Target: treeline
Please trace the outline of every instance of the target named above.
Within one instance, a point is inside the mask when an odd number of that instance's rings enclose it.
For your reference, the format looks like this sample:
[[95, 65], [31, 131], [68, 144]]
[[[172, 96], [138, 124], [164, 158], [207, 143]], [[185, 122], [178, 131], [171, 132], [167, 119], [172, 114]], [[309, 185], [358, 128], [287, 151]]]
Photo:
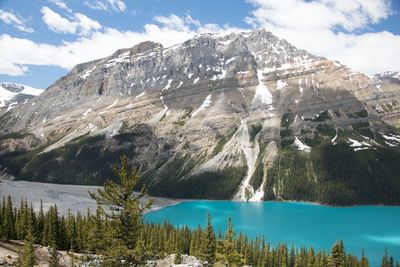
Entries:
[[265, 192], [265, 200], [281, 199], [307, 201], [339, 206], [375, 204], [396, 205], [400, 203], [400, 165], [396, 163], [400, 157], [400, 151], [396, 148], [375, 147], [371, 149], [356, 151], [346, 143], [339, 140], [334, 146], [329, 139], [313, 143], [305, 139], [307, 145], [313, 146], [310, 153], [303, 152], [293, 147], [281, 147], [276, 160], [268, 171]]
[[[182, 259], [182, 254], [192, 255], [211, 265], [241, 266], [245, 265], [270, 267], [275, 266], [299, 267], [348, 266], [364, 267], [369, 265], [367, 258], [363, 255], [360, 259], [352, 255], [345, 253], [343, 242], [339, 241], [333, 246], [330, 253], [322, 251], [317, 252], [312, 248], [302, 247], [298, 249], [284, 244], [273, 247], [260, 238], [253, 240], [241, 234], [235, 235], [232, 222], [229, 218], [227, 230], [224, 234], [215, 234], [211, 221], [211, 217], [209, 215], [207, 227], [192, 230], [187, 227], [175, 227], [168, 223], [160, 224], [142, 224], [135, 243], [132, 250], [135, 263], [139, 265], [151, 260], [161, 259], [170, 254], [177, 254], [175, 259], [178, 264]], [[33, 243], [45, 246], [51, 246], [59, 250], [66, 250], [84, 253], [101, 255], [105, 253], [110, 256], [110, 248], [117, 246], [118, 242], [113, 238], [117, 229], [113, 225], [112, 221], [101, 214], [100, 209], [94, 214], [88, 213], [84, 215], [79, 214], [74, 215], [60, 216], [56, 206], [50, 207], [48, 211], [44, 212], [42, 206], [38, 213], [25, 201], [21, 201], [21, 205], [17, 210], [9, 198], [3, 198], [0, 217], [1, 237], [8, 240], [12, 239], [27, 240]], [[388, 267], [400, 266], [399, 264], [393, 265], [393, 258], [386, 255], [384, 260], [388, 264], [381, 266]], [[115, 248], [115, 253], [120, 249]], [[105, 264], [104, 266], [113, 266]]]
[[[147, 193], [145, 187], [137, 194], [132, 194], [139, 178], [139, 173], [129, 168], [127, 159], [123, 157], [121, 167], [113, 169], [118, 179], [118, 183], [109, 180], [105, 184], [103, 189], [99, 189], [97, 193], [91, 193], [92, 198], [96, 200], [98, 207], [95, 213], [80, 214], [63, 216], [59, 214], [56, 206], [51, 207], [45, 212], [41, 204], [39, 211], [35, 212], [32, 206], [22, 199], [18, 208], [14, 206], [10, 197], [4, 197], [0, 207], [0, 236], [7, 240], [14, 239], [25, 240], [24, 247], [16, 266], [31, 267], [36, 263], [33, 243], [51, 247], [50, 266], [59, 266], [59, 258], [57, 250], [65, 250], [82, 253], [88, 256], [93, 255], [98, 255], [102, 266], [142, 266], [149, 260], [161, 259], [170, 254], [175, 254], [175, 263], [181, 263], [183, 254], [196, 256], [207, 266], [240, 266], [244, 265], [272, 267], [362, 267], [369, 266], [368, 260], [363, 254], [361, 258], [346, 253], [342, 241], [338, 241], [332, 248], [331, 252], [316, 251], [312, 248], [300, 248], [288, 247], [285, 243], [274, 247], [265, 242], [262, 238], [250, 239], [241, 234], [235, 234], [232, 222], [229, 217], [226, 232], [215, 234], [209, 215], [206, 228], [190, 229], [186, 226], [182, 227], [175, 227], [166, 222], [162, 224], [153, 224], [145, 223], [143, 219], [143, 212], [151, 206], [153, 202], [142, 200]], [[382, 261], [382, 267], [396, 267], [400, 266], [386, 253]]]

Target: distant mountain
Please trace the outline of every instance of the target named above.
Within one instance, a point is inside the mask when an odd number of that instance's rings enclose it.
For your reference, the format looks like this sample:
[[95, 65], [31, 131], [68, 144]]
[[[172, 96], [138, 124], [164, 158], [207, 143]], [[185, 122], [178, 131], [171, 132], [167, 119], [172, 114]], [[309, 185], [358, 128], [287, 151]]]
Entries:
[[400, 204], [400, 134], [399, 130], [400, 86], [395, 75], [369, 76], [356, 72], [337, 62], [311, 54], [294, 46], [264, 30], [227, 34], [201, 34], [183, 43], [167, 48], [152, 42], [145, 42], [128, 49], [119, 50], [109, 57], [77, 65], [71, 72], [57, 81], [33, 101], [13, 109], [0, 118], [2, 134], [0, 148], [0, 165], [3, 171], [20, 179], [61, 183], [102, 184], [111, 174], [109, 165], [117, 163], [120, 154], [126, 154], [142, 172], [141, 184], [146, 184], [151, 194], [170, 197], [228, 199], [257, 201], [273, 199], [301, 200], [341, 205], [358, 204]]
[[43, 92], [43, 90], [34, 88], [24, 85], [13, 83], [8, 83], [2, 82], [4, 83], [0, 83], [0, 109], [8, 111], [17, 106], [27, 103], [29, 100]]

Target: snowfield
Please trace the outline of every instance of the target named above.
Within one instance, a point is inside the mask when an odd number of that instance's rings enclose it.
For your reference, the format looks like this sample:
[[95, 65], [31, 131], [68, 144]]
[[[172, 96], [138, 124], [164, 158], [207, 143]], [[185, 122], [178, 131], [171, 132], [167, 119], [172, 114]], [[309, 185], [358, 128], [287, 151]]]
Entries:
[[[21, 94], [35, 96], [37, 96], [43, 92], [45, 90], [30, 87], [25, 85], [10, 83], [0, 83], [0, 107], [4, 107], [7, 103], [8, 101], [12, 101], [14, 97]], [[6, 87], [10, 87], [14, 89], [18, 89], [18, 92], [17, 90], [13, 91], [11, 91]]]

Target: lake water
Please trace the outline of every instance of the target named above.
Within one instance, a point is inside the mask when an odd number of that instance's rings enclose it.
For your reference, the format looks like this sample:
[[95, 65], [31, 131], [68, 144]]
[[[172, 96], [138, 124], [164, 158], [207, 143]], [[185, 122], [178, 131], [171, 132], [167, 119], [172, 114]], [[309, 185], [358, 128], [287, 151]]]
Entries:
[[372, 267], [378, 266], [384, 253], [385, 248], [398, 260], [400, 260], [400, 207], [368, 206], [347, 207], [343, 208], [322, 206], [296, 202], [273, 202], [247, 203], [224, 201], [187, 201], [145, 215], [145, 220], [152, 222], [162, 222], [166, 220], [177, 226], [187, 225], [192, 228], [196, 228], [199, 224], [205, 227], [208, 212], [212, 215], [213, 224], [216, 231], [225, 231], [228, 216], [232, 217], [235, 233], [241, 232], [253, 238], [257, 236], [264, 236], [267, 242], [272, 244], [285, 243], [297, 245], [312, 246], [316, 249], [330, 250], [335, 241], [340, 239], [344, 241], [346, 252], [350, 252], [359, 256], [363, 248], [370, 261]]

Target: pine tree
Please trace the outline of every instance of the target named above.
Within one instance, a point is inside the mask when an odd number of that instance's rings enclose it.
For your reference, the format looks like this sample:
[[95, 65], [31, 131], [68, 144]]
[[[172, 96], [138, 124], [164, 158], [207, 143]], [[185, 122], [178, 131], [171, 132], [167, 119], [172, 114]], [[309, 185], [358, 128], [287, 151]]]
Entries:
[[60, 266], [59, 261], [60, 263], [60, 255], [59, 255], [55, 241], [54, 241], [51, 246], [51, 252], [49, 262], [49, 267], [58, 267]]
[[72, 251], [76, 252], [80, 250], [80, 248], [78, 242], [78, 238], [76, 222], [74, 217], [70, 214], [68, 215], [67, 224], [67, 235], [69, 243], [69, 249]]
[[241, 255], [237, 252], [234, 240], [235, 233], [234, 232], [231, 218], [229, 216], [228, 221], [228, 225], [227, 230], [225, 234], [225, 237], [222, 243], [222, 253], [217, 255], [217, 261], [221, 264], [227, 265], [230, 266], [241, 266], [242, 264], [242, 260]]
[[94, 216], [89, 216], [89, 219], [87, 233], [87, 243], [86, 245], [88, 250], [97, 253], [104, 249], [106, 244], [105, 243], [105, 237], [104, 233], [105, 223], [102, 217], [101, 212], [99, 208], [97, 208], [96, 211], [96, 215]]
[[391, 267], [390, 262], [390, 261], [387, 249], [385, 249], [385, 252], [383, 258], [382, 257], [381, 267]]
[[14, 216], [13, 207], [12, 203], [11, 196], [8, 196], [7, 201], [5, 205], [3, 205], [4, 210], [3, 215], [3, 225], [2, 229], [3, 233], [3, 237], [7, 239], [5, 240], [9, 240], [15, 238], [14, 225]]
[[0, 202], [0, 238], [3, 237], [3, 217], [4, 213], [3, 206], [4, 208], [5, 200], [4, 202], [5, 197], [3, 195], [3, 202]]
[[362, 250], [361, 261], [360, 267], [369, 267], [369, 263], [367, 257], [365, 255], [364, 250]]
[[57, 247], [60, 240], [59, 235], [59, 219], [58, 214], [57, 207], [55, 204], [54, 208], [52, 205], [47, 213], [44, 222], [43, 239], [42, 241], [43, 245], [48, 246], [52, 246], [54, 243]]
[[40, 243], [44, 242], [43, 241], [44, 225], [45, 217], [43, 209], [43, 202], [44, 201], [40, 200], [40, 206], [39, 213], [37, 218], [36, 231], [36, 236]]
[[176, 248], [176, 250], [174, 258], [174, 264], [181, 264], [183, 260], [180, 248], [179, 247], [178, 245]]
[[332, 247], [330, 261], [330, 266], [335, 267], [344, 267], [345, 265], [345, 255], [343, 241], [340, 240], [335, 243], [336, 244]]
[[[97, 194], [90, 193], [91, 197], [96, 200], [99, 208], [110, 219], [115, 231], [113, 231], [113, 244], [107, 249], [106, 254], [109, 254], [111, 260], [115, 259], [117, 261], [123, 260], [128, 263], [138, 263], [138, 260], [135, 256], [134, 249], [143, 224], [143, 214], [145, 210], [151, 207], [153, 201], [148, 201], [143, 204], [139, 201], [148, 194], [144, 186], [139, 194], [134, 194], [134, 190], [139, 178], [139, 171], [132, 169], [128, 166], [128, 158], [124, 156], [121, 159], [121, 167], [113, 167], [113, 171], [118, 181], [107, 180], [104, 185], [104, 189], [98, 189]], [[105, 212], [101, 205], [109, 205], [110, 212]]]
[[28, 218], [27, 225], [25, 240], [23, 249], [23, 253], [20, 255], [18, 260], [17, 265], [23, 267], [33, 267], [36, 263], [36, 259], [34, 245], [33, 228], [32, 218]]
[[294, 244], [292, 243], [289, 255], [289, 267], [294, 267], [295, 265], [295, 253]]
[[213, 264], [215, 260], [216, 246], [216, 239], [211, 221], [211, 217], [209, 213], [208, 215], [207, 224], [205, 231], [203, 235], [201, 247], [201, 259], [204, 261], [208, 262], [209, 266]]

